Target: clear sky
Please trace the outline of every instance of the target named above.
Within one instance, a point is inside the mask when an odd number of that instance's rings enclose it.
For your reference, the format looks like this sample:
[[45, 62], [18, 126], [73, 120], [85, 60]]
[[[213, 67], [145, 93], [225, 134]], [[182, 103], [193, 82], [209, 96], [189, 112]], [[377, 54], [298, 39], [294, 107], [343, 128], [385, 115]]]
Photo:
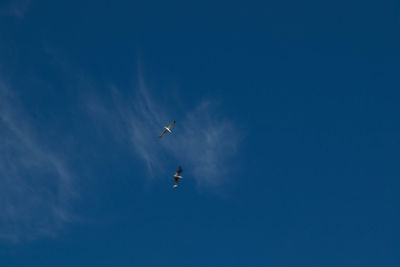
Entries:
[[[30, 266], [34, 267], [75, 266], [203, 266], [340, 267], [355, 266], [400, 267], [400, 164], [400, 5], [399, 1], [235, 1], [98, 1], [0, 0], [0, 266]], [[179, 187], [174, 190], [172, 176], [180, 164], [183, 168], [183, 178]], [[173, 133], [158, 139], [163, 127], [177, 120]]]

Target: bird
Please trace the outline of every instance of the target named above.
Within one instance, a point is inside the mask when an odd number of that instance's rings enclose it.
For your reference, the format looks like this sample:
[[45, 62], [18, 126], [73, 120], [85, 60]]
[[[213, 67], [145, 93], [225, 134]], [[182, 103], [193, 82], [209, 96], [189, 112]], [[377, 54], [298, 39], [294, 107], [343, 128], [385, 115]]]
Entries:
[[174, 120], [168, 127], [164, 127], [164, 129], [162, 133], [159, 137], [160, 138], [161, 138], [168, 132], [172, 133], [171, 132], [171, 128], [175, 125], [176, 121]]
[[182, 171], [182, 167], [180, 165], [177, 171], [173, 176], [175, 180], [175, 184], [173, 185], [173, 189], [174, 188], [178, 187], [179, 179], [180, 179], [183, 177], [181, 176], [180, 175]]

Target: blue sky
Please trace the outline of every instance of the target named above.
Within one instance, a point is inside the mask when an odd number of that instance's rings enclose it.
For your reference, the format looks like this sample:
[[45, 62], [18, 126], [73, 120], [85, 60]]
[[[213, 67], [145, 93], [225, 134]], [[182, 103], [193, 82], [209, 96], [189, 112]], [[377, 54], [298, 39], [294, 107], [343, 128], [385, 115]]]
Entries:
[[[338, 1], [327, 3], [319, 1], [229, 2], [146, 1], [141, 2], [111, 1], [66, 1], [4, 0], [0, 3], [0, 209], [0, 266], [267, 266], [280, 267], [303, 266], [370, 266], [391, 267], [400, 266], [399, 160], [400, 142], [399, 103], [400, 73], [400, 5], [398, 1]], [[177, 190], [172, 190], [173, 174], [181, 164], [184, 178]], [[160, 131], [175, 118], [177, 122], [171, 135], [159, 140]]]

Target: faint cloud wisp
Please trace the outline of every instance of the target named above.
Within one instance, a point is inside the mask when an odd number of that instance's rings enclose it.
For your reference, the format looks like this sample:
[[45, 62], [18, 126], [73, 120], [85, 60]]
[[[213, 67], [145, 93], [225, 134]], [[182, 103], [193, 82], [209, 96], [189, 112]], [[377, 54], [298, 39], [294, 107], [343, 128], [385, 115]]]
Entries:
[[33, 130], [29, 126], [28, 119], [14, 106], [18, 106], [18, 102], [7, 87], [0, 83], [0, 207], [2, 211], [0, 215], [0, 239], [16, 242], [35, 239], [44, 236], [54, 236], [64, 223], [72, 221], [74, 217], [70, 211], [69, 205], [72, 198], [76, 196], [72, 183], [73, 177], [63, 161], [47, 149], [34, 138]]
[[[172, 158], [177, 167], [181, 163], [187, 176], [193, 176], [199, 186], [215, 188], [227, 181], [227, 174], [233, 169], [230, 164], [237, 151], [239, 140], [238, 130], [230, 120], [220, 114], [215, 103], [211, 101], [202, 101], [192, 110], [177, 110], [175, 105], [165, 107], [156, 102], [139, 76], [139, 84], [136, 96], [132, 99], [128, 100], [120, 95], [119, 91], [113, 86], [113, 95], [114, 111], [107, 111], [102, 108], [96, 108], [97, 111], [102, 110], [103, 114], [98, 116], [110, 117], [110, 122], [119, 139], [130, 140], [135, 154], [143, 160], [151, 177], [175, 171], [167, 168], [171, 168]], [[177, 120], [172, 135], [168, 134], [162, 139], [158, 138], [163, 128], [175, 119]], [[179, 118], [174, 118], [171, 113], [184, 115]]]
[[11, 16], [13, 16], [19, 19], [23, 19], [31, 3], [31, 0], [11, 0], [11, 1], [4, 3], [0, 8], [0, 14], [5, 14]]
[[171, 143], [167, 143], [167, 148], [174, 154], [177, 159], [182, 159], [185, 164], [190, 168], [199, 185], [206, 186], [217, 186], [225, 182], [228, 173], [234, 169], [231, 166], [230, 161], [237, 151], [239, 138], [238, 131], [232, 122], [218, 114], [217, 108], [212, 102], [204, 101], [186, 115], [182, 122], [181, 130]]

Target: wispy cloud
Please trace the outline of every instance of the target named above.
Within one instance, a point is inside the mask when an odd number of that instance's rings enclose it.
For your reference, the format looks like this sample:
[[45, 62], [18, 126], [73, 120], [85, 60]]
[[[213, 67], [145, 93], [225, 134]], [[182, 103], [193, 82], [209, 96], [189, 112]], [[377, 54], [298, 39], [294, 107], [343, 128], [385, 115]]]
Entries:
[[31, 0], [11, 0], [11, 1], [4, 3], [0, 8], [0, 14], [5, 14], [10, 16], [14, 16], [20, 19], [23, 19], [31, 3]]
[[[170, 105], [164, 106], [156, 101], [146, 86], [141, 77], [139, 77], [139, 83], [135, 96], [130, 99], [120, 95], [119, 90], [113, 87], [113, 108], [109, 109], [92, 106], [92, 110], [102, 117], [108, 117], [119, 138], [130, 141], [135, 154], [142, 159], [149, 173], [149, 178], [175, 171], [175, 169], [165, 169], [171, 166], [171, 158], [178, 165], [182, 165], [187, 176], [195, 177], [198, 186], [215, 188], [227, 181], [227, 175], [232, 169], [230, 164], [238, 149], [239, 139], [238, 130], [232, 121], [222, 115], [215, 102], [207, 100], [200, 101], [197, 106], [189, 110], [178, 109], [176, 103], [170, 101]], [[177, 123], [173, 129], [173, 135], [168, 134], [162, 139], [158, 139], [163, 127], [170, 123], [176, 119]], [[182, 114], [179, 118], [174, 118], [172, 114]]]
[[182, 121], [182, 129], [171, 142], [164, 142], [167, 149], [173, 153], [177, 159], [182, 159], [194, 175], [200, 185], [205, 186], [217, 186], [225, 182], [228, 174], [234, 169], [230, 163], [232, 158], [237, 152], [239, 139], [238, 130], [231, 121], [223, 117], [218, 111], [216, 104], [210, 101], [203, 101], [193, 110], [188, 112]]
[[19, 104], [15, 96], [7, 86], [0, 82], [0, 210], [0, 238], [15, 242], [34, 239], [44, 236], [54, 236], [64, 223], [73, 220], [73, 216], [69, 210], [70, 201], [76, 194], [73, 187], [73, 177], [61, 158], [54, 154], [35, 138], [35, 132], [29, 123], [30, 119], [23, 113], [22, 109], [18, 108]]

